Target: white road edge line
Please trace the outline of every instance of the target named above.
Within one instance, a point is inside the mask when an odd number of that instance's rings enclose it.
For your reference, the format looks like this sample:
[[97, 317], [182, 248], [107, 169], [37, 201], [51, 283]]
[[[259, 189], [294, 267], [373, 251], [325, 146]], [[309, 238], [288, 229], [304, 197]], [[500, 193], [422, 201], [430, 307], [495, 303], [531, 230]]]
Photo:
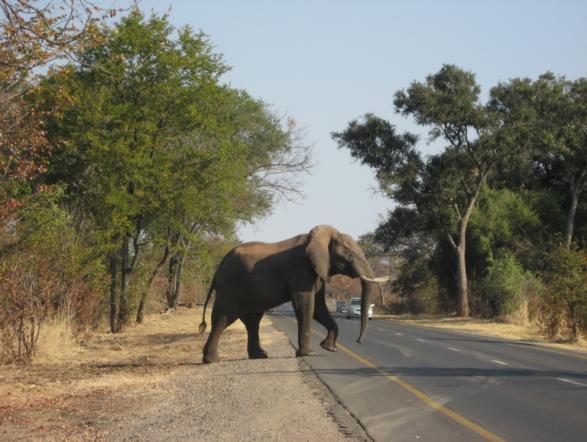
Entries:
[[567, 383], [580, 386], [587, 387], [587, 384], [586, 384], [568, 379], [564, 378], [556, 378], [556, 380]]
[[453, 347], [446, 347], [450, 350], [456, 352], [461, 352], [461, 350]]
[[395, 332], [395, 335], [399, 336], [403, 336], [404, 334], [399, 332]]
[[424, 342], [422, 343], [426, 342], [426, 340], [419, 338], [415, 339], [420, 342]]
[[376, 327], [376, 331], [377, 330], [381, 332], [385, 332], [386, 330], [382, 328]]
[[491, 360], [489, 361], [500, 365], [509, 365], [509, 363], [498, 360]]

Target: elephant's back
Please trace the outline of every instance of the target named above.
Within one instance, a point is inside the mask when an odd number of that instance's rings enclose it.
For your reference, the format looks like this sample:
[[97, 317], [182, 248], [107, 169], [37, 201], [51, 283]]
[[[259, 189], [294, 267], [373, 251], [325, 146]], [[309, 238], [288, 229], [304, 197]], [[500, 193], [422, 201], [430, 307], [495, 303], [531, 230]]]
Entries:
[[284, 273], [290, 272], [292, 267], [298, 267], [301, 260], [308, 260], [305, 256], [305, 247], [307, 235], [299, 235], [287, 240], [275, 243], [252, 242], [241, 244], [228, 253], [219, 267], [216, 276], [216, 287], [237, 285], [246, 286], [256, 286], [272, 283], [282, 284]]
[[282, 241], [273, 243], [259, 242], [249, 242], [241, 244], [236, 247], [230, 252], [235, 258], [250, 261], [258, 261], [271, 256], [287, 253], [291, 250], [305, 244], [307, 238], [307, 234], [302, 234]]

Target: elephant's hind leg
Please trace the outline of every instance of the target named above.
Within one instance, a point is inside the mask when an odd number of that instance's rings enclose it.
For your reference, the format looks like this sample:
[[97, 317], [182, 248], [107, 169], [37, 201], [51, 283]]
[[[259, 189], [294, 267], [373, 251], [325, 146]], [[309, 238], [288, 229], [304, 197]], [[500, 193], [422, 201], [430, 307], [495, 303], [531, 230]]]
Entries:
[[263, 311], [259, 312], [251, 313], [239, 317], [244, 324], [247, 330], [248, 338], [248, 343], [247, 347], [248, 353], [250, 359], [263, 359], [268, 357], [267, 353], [262, 348], [260, 344], [259, 329], [260, 322], [264, 313]]
[[203, 350], [203, 363], [213, 363], [219, 361], [218, 350], [218, 343], [221, 335], [225, 328], [234, 322], [237, 318], [236, 316], [232, 316], [221, 313], [219, 313], [214, 309], [212, 312], [212, 325], [210, 334]]

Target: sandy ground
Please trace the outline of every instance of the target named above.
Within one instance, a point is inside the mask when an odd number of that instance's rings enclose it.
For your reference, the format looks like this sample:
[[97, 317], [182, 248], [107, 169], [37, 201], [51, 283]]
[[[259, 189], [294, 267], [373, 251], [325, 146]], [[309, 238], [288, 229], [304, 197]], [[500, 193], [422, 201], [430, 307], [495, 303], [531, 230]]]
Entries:
[[195, 440], [217, 441], [288, 440], [311, 441], [366, 440], [362, 429], [320, 382], [302, 359], [294, 358], [294, 351], [287, 338], [264, 319], [261, 330], [261, 340], [271, 359], [248, 361], [246, 353], [246, 333], [241, 323], [236, 323], [224, 333], [219, 351], [224, 362], [202, 366], [200, 359], [205, 336], [198, 336], [195, 332], [199, 319], [199, 309], [181, 309], [169, 315], [155, 315], [148, 317], [145, 324], [131, 327], [122, 334], [99, 333], [84, 347], [68, 358], [61, 357], [59, 364], [46, 362], [28, 367], [0, 367], [0, 440]]

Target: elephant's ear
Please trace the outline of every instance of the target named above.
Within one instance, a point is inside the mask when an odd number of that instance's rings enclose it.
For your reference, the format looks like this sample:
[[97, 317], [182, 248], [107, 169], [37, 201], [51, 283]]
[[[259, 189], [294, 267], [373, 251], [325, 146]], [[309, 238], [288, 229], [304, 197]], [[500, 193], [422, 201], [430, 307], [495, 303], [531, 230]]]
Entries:
[[311, 230], [308, 236], [305, 252], [312, 264], [316, 272], [321, 279], [325, 281], [330, 281], [330, 252], [329, 247], [332, 236], [337, 232], [334, 228], [324, 225], [320, 226], [317, 226]]

